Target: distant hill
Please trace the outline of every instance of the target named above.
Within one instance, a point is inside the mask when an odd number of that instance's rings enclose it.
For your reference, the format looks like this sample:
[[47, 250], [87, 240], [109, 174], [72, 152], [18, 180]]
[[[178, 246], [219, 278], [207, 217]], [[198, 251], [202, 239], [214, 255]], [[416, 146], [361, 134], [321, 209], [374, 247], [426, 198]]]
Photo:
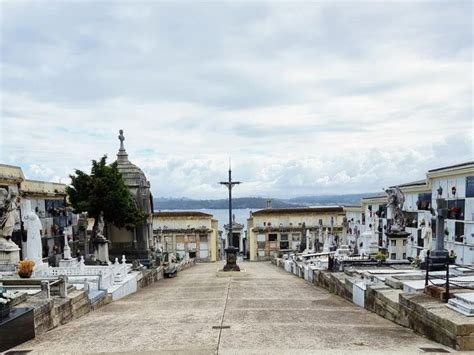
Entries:
[[330, 195], [325, 195], [305, 196], [293, 198], [286, 200], [291, 203], [301, 204], [306, 205], [349, 205], [353, 204], [358, 205], [363, 197], [368, 196], [372, 196], [376, 193], [360, 193], [358, 194]]
[[[183, 198], [184, 199], [164, 198], [154, 198], [154, 210], [176, 209], [179, 210], [212, 209], [228, 209], [228, 199], [204, 200], [194, 200]], [[232, 207], [238, 209], [252, 208], [255, 209], [261, 209], [267, 207], [266, 198], [250, 197], [243, 198], [232, 198]], [[272, 208], [300, 207], [304, 205], [296, 202], [288, 202], [284, 200], [272, 199]]]
[[[305, 196], [288, 199], [272, 199], [272, 208], [278, 208], [298, 207], [316, 205], [345, 205], [360, 204], [361, 197], [373, 195], [373, 193], [366, 193], [362, 194], [328, 195]], [[154, 210], [185, 210], [208, 209], [228, 209], [228, 199], [200, 200], [196, 200], [185, 198], [154, 198]], [[251, 209], [261, 209], [267, 206], [267, 198], [253, 197], [246, 197], [242, 198], [233, 198], [233, 208], [240, 209], [250, 208]]]

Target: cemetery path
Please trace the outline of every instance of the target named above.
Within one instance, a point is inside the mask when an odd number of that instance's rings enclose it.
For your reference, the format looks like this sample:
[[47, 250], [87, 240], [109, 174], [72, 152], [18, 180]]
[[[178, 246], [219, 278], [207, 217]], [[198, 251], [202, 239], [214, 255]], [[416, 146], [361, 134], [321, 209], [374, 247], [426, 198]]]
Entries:
[[121, 300], [112, 303], [81, 318], [55, 329], [19, 346], [14, 350], [30, 350], [34, 353], [152, 353], [158, 352], [199, 354], [300, 353], [322, 354], [333, 353], [409, 353], [418, 354], [420, 347], [438, 348], [443, 347], [353, 304], [310, 284], [268, 263], [242, 263], [241, 267], [247, 270], [248, 277], [216, 277], [217, 264], [200, 264], [182, 272], [175, 279], [165, 279]]

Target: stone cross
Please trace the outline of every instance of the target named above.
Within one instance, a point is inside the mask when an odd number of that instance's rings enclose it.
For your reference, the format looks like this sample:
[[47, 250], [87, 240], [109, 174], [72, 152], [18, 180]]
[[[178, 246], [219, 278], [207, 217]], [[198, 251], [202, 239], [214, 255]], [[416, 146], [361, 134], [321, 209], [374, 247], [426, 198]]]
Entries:
[[118, 137], [120, 141], [120, 150], [124, 150], [124, 143], [123, 143], [125, 139], [124, 135], [123, 134], [123, 130], [121, 130], [123, 129], [119, 130], [119, 135]]

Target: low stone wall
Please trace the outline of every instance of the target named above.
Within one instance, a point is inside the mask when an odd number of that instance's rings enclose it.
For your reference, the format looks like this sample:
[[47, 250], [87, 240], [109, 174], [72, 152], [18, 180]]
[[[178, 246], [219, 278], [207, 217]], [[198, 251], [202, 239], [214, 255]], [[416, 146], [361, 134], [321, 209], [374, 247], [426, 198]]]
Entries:
[[148, 286], [164, 278], [163, 269], [163, 267], [161, 266], [154, 269], [150, 269], [142, 271], [142, 276], [140, 280], [138, 280], [137, 285], [138, 290], [139, 290]]
[[425, 335], [438, 342], [449, 346], [458, 350], [474, 350], [474, 322], [468, 318], [451, 310], [446, 308], [445, 304], [423, 293], [415, 293], [413, 294], [400, 294], [400, 311], [408, 320], [410, 328], [419, 333]]
[[41, 334], [62, 324], [65, 324], [72, 320], [80, 317], [90, 312], [91, 308], [87, 294], [83, 291], [76, 290], [69, 293], [68, 298], [57, 298], [55, 297], [49, 300], [46, 300], [40, 296], [29, 297], [27, 301], [21, 304], [22, 307], [33, 307], [34, 309], [35, 334], [37, 335]]
[[390, 288], [388, 285], [368, 285], [365, 294], [365, 308], [393, 322], [405, 327], [409, 327], [408, 318], [400, 312], [399, 296], [403, 291]]

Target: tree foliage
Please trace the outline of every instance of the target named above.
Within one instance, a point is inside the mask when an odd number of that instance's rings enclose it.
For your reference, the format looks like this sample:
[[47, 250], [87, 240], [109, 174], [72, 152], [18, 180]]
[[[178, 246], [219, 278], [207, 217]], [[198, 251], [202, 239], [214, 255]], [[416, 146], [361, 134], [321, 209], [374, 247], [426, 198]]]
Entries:
[[72, 181], [70, 186], [67, 187], [67, 193], [70, 201], [76, 213], [86, 212], [97, 221], [101, 211], [104, 211], [104, 220], [111, 223], [120, 228], [132, 229], [145, 221], [146, 214], [137, 207], [130, 192], [125, 184], [123, 177], [118, 170], [116, 162], [108, 165], [106, 162], [107, 157], [103, 156], [99, 161], [93, 160], [90, 176], [80, 170], [75, 169], [75, 175], [70, 175]]

